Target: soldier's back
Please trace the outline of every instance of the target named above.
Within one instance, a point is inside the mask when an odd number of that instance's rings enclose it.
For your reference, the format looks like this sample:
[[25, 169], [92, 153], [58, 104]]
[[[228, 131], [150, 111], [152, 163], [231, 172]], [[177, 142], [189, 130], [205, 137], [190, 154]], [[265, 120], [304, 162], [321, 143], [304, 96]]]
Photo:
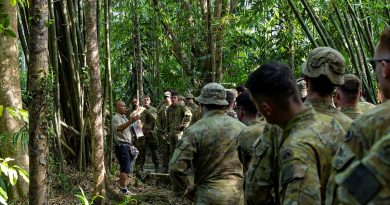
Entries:
[[[196, 146], [196, 157], [193, 161], [194, 173], [194, 181], [197, 185], [196, 192], [196, 204], [241, 204], [243, 197], [243, 176], [242, 165], [238, 158], [238, 153], [236, 149], [236, 145], [237, 139], [240, 133], [246, 126], [242, 123], [228, 116], [222, 111], [209, 111], [205, 116], [185, 131], [185, 136], [191, 136], [195, 142]], [[185, 138], [182, 142], [185, 143]]]
[[341, 111], [341, 112], [346, 115], [353, 120], [354, 120], [360, 116], [360, 115], [364, 113], [357, 107], [350, 107], [346, 108], [342, 108]]
[[375, 105], [371, 103], [364, 101], [362, 101], [358, 103], [358, 108], [364, 113], [376, 107], [375, 106]]
[[381, 139], [381, 137], [390, 132], [390, 101], [387, 101], [382, 104], [378, 105], [373, 109], [363, 114], [354, 121], [351, 126], [347, 134], [345, 141], [356, 155], [359, 160], [365, 155], [375, 142]]
[[325, 199], [326, 186], [331, 172], [331, 163], [341, 143], [345, 133], [340, 124], [333, 118], [326, 115], [315, 113], [313, 109], [308, 108], [307, 110], [294, 117], [288, 124], [284, 130], [281, 148], [280, 147], [281, 165], [281, 189], [282, 187], [281, 198], [282, 204], [320, 204], [324, 203]]
[[331, 116], [332, 117], [343, 127], [344, 131], [348, 130], [353, 120], [343, 113], [333, 105], [332, 104], [321, 99], [306, 99], [305, 103], [303, 103], [307, 106], [311, 105], [314, 109], [317, 112], [322, 114]]
[[240, 160], [244, 167], [244, 174], [248, 169], [249, 165], [252, 155], [252, 145], [261, 134], [263, 131], [266, 122], [258, 120], [254, 120], [243, 130], [238, 138], [238, 143], [237, 148], [239, 155]]

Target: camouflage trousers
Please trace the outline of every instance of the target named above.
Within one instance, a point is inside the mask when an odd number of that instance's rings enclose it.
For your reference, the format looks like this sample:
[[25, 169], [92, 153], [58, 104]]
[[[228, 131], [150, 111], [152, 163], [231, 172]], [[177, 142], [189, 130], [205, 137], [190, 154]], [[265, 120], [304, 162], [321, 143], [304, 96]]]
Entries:
[[143, 167], [145, 163], [146, 159], [146, 152], [148, 147], [150, 151], [152, 156], [152, 161], [154, 165], [156, 170], [159, 169], [159, 158], [157, 148], [158, 150], [158, 143], [154, 136], [150, 133], [145, 133], [145, 136], [138, 139], [135, 139], [133, 143], [135, 147], [139, 150], [139, 154], [138, 156], [135, 164], [137, 168], [141, 171], [143, 171]]
[[169, 151], [170, 149], [169, 154], [170, 152], [169, 158], [171, 158], [175, 150], [177, 142], [180, 140], [181, 140], [181, 138], [183, 134], [183, 132], [178, 132], [180, 133], [169, 134], [168, 138], [169, 142]]
[[163, 172], [168, 172], [168, 166], [170, 158], [170, 150], [168, 142], [168, 138], [161, 133], [160, 132], [158, 136], [159, 146], [159, 150], [161, 162], [161, 167], [162, 165]]

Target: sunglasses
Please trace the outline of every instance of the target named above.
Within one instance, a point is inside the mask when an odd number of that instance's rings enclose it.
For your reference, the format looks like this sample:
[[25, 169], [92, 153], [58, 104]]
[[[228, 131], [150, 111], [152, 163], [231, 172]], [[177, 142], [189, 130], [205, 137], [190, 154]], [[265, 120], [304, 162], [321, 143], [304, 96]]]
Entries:
[[390, 59], [373, 59], [369, 61], [373, 69], [376, 70], [376, 63], [378, 62], [382, 62], [383, 61], [387, 63], [390, 63]]

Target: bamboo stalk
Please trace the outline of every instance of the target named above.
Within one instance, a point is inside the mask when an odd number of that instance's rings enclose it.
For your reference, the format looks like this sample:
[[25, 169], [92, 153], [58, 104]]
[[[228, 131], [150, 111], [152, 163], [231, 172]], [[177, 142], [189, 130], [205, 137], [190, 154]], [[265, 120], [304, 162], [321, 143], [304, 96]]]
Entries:
[[306, 25], [304, 21], [296, 7], [293, 1], [292, 0], [288, 0], [289, 3], [293, 11], [293, 12], [297, 18], [299, 23], [309, 39], [313, 46], [314, 47], [318, 47], [318, 45], [316, 41], [314, 39], [312, 35]]
[[319, 35], [323, 42], [325, 46], [329, 46], [330, 45], [325, 36], [324, 32], [321, 27], [320, 27], [318, 22], [314, 15], [314, 14], [307, 2], [305, 0], [301, 0], [302, 3], [304, 7], [308, 13], [311, 20]]
[[[53, 99], [54, 97], [54, 110], [55, 108], [54, 117], [54, 123], [56, 135], [56, 140], [58, 147], [57, 154], [58, 152], [59, 161], [59, 165], [60, 173], [64, 174], [64, 160], [61, 143], [61, 133], [62, 133], [60, 124], [59, 122], [61, 118], [60, 106], [60, 88], [59, 79], [58, 56], [58, 48], [56, 36], [57, 36], [55, 26], [55, 24], [51, 24], [49, 28], [49, 36], [50, 48], [51, 64], [53, 68], [55, 77]], [[52, 0], [49, 0], [48, 5], [49, 3], [49, 13], [50, 19], [55, 19], [54, 14], [54, 4]]]

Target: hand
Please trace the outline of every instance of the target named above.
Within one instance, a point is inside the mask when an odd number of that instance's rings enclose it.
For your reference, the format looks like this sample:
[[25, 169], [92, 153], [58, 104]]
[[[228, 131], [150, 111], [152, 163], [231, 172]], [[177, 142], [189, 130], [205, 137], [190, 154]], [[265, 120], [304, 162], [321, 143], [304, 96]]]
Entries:
[[179, 125], [178, 127], [177, 125], [177, 130], [182, 131], [183, 131], [185, 127], [183, 125]]
[[194, 201], [195, 197], [195, 193], [197, 185], [195, 184], [191, 185], [187, 186], [187, 187], [183, 196], [183, 198], [186, 198], [192, 201]]
[[133, 122], [134, 122], [140, 119], [140, 115], [135, 115], [133, 116], [129, 119]]

